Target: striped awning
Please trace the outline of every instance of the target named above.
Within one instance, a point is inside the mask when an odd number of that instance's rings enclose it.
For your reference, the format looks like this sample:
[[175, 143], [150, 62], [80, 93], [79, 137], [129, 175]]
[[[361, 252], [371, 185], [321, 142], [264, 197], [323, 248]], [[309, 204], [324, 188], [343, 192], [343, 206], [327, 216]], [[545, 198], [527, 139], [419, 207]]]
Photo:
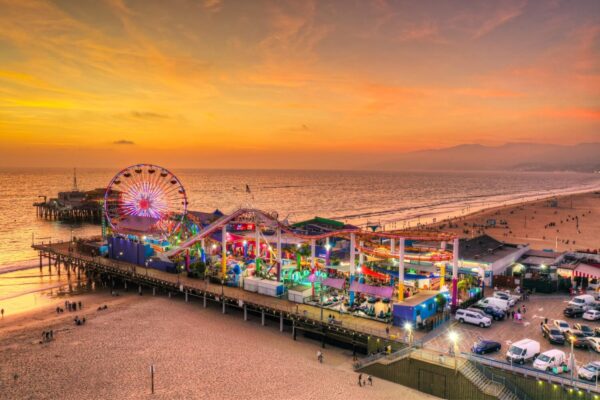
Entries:
[[596, 278], [600, 278], [600, 266], [584, 264], [583, 263], [578, 265], [574, 271], [574, 276], [577, 277]]

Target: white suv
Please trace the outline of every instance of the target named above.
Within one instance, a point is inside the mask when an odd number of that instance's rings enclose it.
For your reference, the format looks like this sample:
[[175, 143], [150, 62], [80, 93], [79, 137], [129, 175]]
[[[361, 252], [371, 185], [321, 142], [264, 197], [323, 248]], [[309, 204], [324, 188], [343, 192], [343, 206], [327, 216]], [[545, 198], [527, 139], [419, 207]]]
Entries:
[[487, 327], [491, 326], [491, 320], [488, 316], [482, 315], [483, 314], [478, 312], [462, 309], [458, 309], [455, 315], [455, 319], [462, 323], [469, 323], [483, 327]]

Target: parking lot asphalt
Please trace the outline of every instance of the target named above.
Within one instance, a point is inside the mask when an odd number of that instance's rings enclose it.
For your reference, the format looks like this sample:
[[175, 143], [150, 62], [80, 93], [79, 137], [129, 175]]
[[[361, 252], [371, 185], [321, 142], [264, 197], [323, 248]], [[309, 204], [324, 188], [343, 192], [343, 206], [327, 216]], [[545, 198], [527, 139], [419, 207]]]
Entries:
[[[454, 331], [458, 336], [458, 343], [459, 351], [469, 353], [474, 343], [481, 339], [492, 340], [501, 343], [502, 347], [499, 352], [492, 354], [487, 354], [486, 357], [506, 361], [505, 355], [511, 344], [525, 338], [536, 340], [540, 343], [540, 353], [552, 349], [558, 349], [564, 351], [568, 358], [571, 350], [568, 342], [564, 345], [551, 344], [542, 335], [540, 323], [547, 317], [549, 325], [556, 319], [565, 320], [571, 326], [577, 323], [583, 323], [593, 328], [600, 327], [600, 321], [587, 321], [581, 318], [567, 318], [562, 314], [570, 299], [569, 295], [547, 295], [539, 294], [530, 296], [528, 300], [519, 302], [513, 307], [515, 311], [524, 305], [526, 310], [521, 321], [506, 319], [502, 321], [493, 321], [491, 327], [483, 328], [465, 323], [461, 324], [455, 321], [441, 331], [432, 339], [426, 342], [424, 347], [447, 353], [450, 347], [449, 332]], [[576, 349], [574, 351], [577, 366], [580, 367], [592, 361], [600, 361], [600, 354], [592, 350]], [[531, 362], [525, 365], [532, 367]]]

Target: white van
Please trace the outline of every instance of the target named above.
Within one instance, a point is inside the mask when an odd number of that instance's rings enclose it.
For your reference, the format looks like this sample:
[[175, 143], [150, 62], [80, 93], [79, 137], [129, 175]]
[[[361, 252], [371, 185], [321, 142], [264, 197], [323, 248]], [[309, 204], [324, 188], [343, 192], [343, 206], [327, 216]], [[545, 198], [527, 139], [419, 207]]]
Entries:
[[510, 308], [509, 302], [506, 300], [494, 297], [488, 297], [477, 302], [478, 305], [489, 306], [493, 306], [498, 308], [505, 312]]
[[584, 295], [575, 296], [568, 304], [569, 306], [576, 307], [586, 310], [591, 307], [595, 300], [594, 296], [586, 294]]
[[487, 327], [491, 326], [491, 319], [487, 316], [481, 313], [470, 310], [460, 309], [456, 311], [455, 318], [457, 320], [461, 323], [465, 323], [465, 322], [480, 326], [481, 327]]
[[533, 367], [536, 369], [544, 371], [550, 371], [555, 367], [559, 367], [566, 363], [566, 356], [564, 352], [560, 350], [552, 349], [541, 354], [534, 360]]
[[528, 361], [533, 360], [539, 355], [540, 351], [540, 346], [539, 342], [529, 339], [524, 339], [514, 343], [510, 346], [506, 355], [506, 359], [510, 362], [514, 362], [522, 364]]
[[499, 298], [508, 301], [510, 306], [514, 306], [519, 299], [519, 296], [513, 295], [506, 291], [495, 291], [493, 297], [495, 298]]

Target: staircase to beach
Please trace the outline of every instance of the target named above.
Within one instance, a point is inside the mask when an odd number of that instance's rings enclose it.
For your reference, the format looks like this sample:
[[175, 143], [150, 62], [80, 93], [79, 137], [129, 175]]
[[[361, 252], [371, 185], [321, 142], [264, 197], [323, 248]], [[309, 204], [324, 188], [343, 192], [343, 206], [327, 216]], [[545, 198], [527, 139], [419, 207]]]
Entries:
[[519, 398], [513, 393], [502, 383], [494, 382], [486, 377], [482, 372], [478, 370], [472, 362], [465, 362], [459, 367], [458, 371], [482, 392], [488, 395], [493, 396], [501, 400], [519, 400]]

